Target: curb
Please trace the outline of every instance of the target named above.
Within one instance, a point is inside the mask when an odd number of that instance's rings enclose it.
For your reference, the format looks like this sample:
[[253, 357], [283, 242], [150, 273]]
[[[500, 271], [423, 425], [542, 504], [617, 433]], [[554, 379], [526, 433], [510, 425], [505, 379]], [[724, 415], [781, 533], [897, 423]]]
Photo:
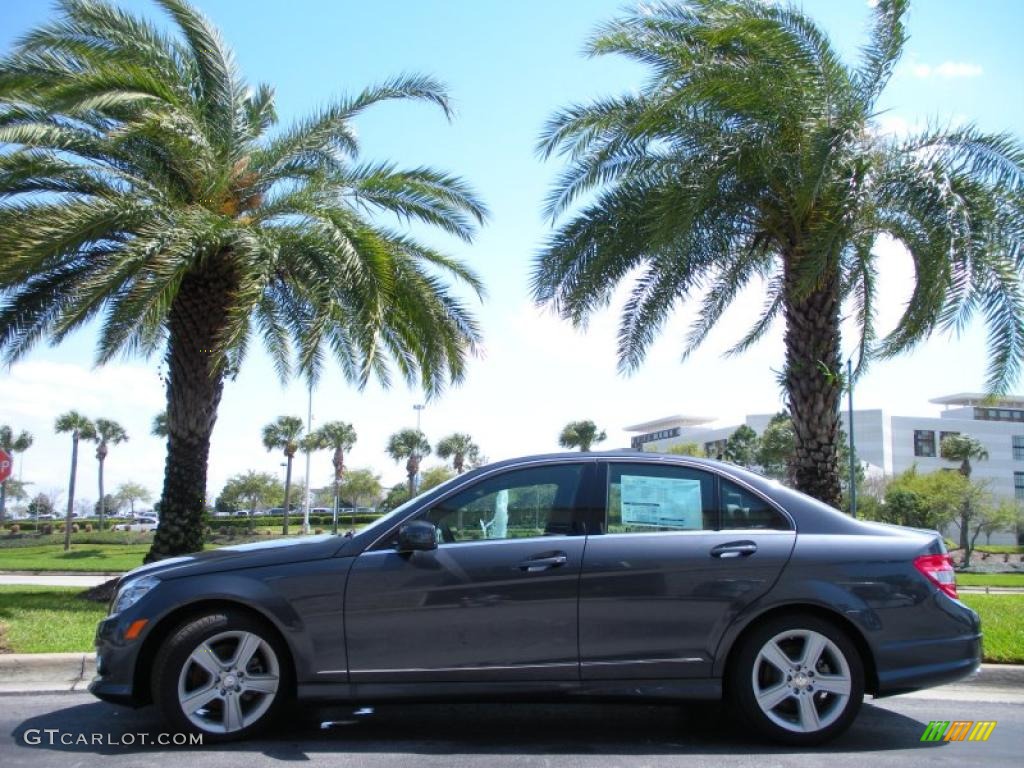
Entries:
[[35, 654], [0, 654], [0, 693], [44, 692], [85, 690], [89, 682], [95, 674], [95, 653], [73, 653]]
[[110, 572], [102, 571], [63, 571], [41, 570], [0, 570], [0, 576], [85, 576], [106, 577], [110, 578], [123, 576], [127, 571]]
[[[84, 691], [95, 674], [95, 653], [72, 653], [36, 654], [0, 654], [0, 694]], [[954, 682], [954, 686], [987, 689], [1007, 689], [1017, 693], [1024, 690], [1024, 665], [996, 664], [983, 664], [979, 673], [972, 677]]]

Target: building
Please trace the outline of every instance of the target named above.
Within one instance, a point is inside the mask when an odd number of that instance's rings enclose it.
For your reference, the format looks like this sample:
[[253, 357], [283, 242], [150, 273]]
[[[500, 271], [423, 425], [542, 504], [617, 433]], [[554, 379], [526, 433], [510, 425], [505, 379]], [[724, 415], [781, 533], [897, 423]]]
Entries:
[[[1024, 396], [1007, 396], [991, 399], [980, 393], [962, 393], [932, 399], [930, 403], [945, 406], [938, 416], [907, 416], [893, 415], [881, 409], [855, 410], [853, 435], [858, 458], [867, 464], [868, 474], [896, 475], [916, 464], [922, 473], [953, 468], [954, 464], [939, 457], [939, 448], [942, 438], [951, 434], [965, 434], [981, 442], [989, 453], [989, 459], [972, 462], [972, 479], [986, 480], [992, 493], [1002, 498], [1015, 498], [1024, 502]], [[680, 443], [698, 443], [710, 457], [718, 457], [724, 448], [724, 443], [739, 425], [715, 426], [716, 418], [677, 415], [626, 427], [626, 431], [636, 433], [631, 442], [633, 448], [662, 451]], [[750, 414], [744, 422], [760, 435], [774, 414]], [[846, 411], [841, 414], [842, 428], [849, 434]], [[999, 536], [1008, 543], [1015, 543], [1012, 536]]]

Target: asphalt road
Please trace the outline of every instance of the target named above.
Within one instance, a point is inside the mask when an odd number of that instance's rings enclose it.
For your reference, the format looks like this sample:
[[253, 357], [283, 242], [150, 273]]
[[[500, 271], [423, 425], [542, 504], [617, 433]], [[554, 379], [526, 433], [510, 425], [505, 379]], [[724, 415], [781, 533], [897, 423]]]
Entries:
[[[1015, 693], [988, 699], [950, 688], [948, 693], [867, 701], [851, 731], [827, 746], [807, 751], [765, 745], [749, 738], [716, 707], [705, 704], [680, 706], [482, 704], [385, 706], [369, 713], [356, 713], [350, 708], [295, 709], [289, 723], [264, 739], [240, 744], [176, 747], [141, 744], [163, 731], [152, 709], [132, 710], [101, 703], [84, 693], [0, 695], [0, 762], [5, 768], [91, 766], [138, 768], [165, 766], [248, 768], [295, 763], [311, 766], [435, 766], [446, 768], [512, 766], [590, 767], [603, 768], [677, 766], [822, 766], [903, 766], [917, 768], [927, 760], [930, 766], [1019, 766], [1024, 749], [1024, 696]], [[998, 720], [989, 742], [921, 743], [919, 737], [932, 719]], [[45, 729], [58, 729], [52, 739]]]

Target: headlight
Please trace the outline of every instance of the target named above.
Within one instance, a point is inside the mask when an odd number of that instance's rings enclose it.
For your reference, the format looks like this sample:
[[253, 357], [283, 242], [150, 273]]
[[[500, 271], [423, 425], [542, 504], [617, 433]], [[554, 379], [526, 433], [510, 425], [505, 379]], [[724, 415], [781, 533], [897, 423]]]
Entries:
[[161, 581], [156, 576], [146, 576], [131, 581], [120, 588], [114, 601], [113, 607], [111, 611], [111, 615], [119, 613], [127, 609], [136, 603], [154, 587]]

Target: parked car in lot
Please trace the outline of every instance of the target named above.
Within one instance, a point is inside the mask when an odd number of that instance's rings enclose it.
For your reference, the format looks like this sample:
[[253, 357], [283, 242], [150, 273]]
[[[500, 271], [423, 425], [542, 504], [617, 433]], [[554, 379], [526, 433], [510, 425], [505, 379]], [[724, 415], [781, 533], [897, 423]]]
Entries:
[[444, 483], [352, 534], [241, 545], [151, 564], [123, 576], [109, 615], [97, 628], [97, 674], [89, 689], [103, 700], [139, 705], [154, 702], [172, 729], [202, 732], [212, 740], [246, 737], [279, 716], [286, 716], [291, 698], [344, 701], [361, 704], [404, 699], [498, 698], [683, 700], [728, 698], [747, 724], [771, 739], [803, 746], [836, 737], [856, 718], [864, 693], [885, 696], [956, 680], [978, 669], [982, 639], [978, 615], [958, 601], [952, 564], [938, 533], [858, 521], [795, 491], [726, 463], [643, 453], [612, 452], [528, 457], [481, 467]]
[[142, 531], [142, 532], [155, 530], [158, 526], [159, 522], [158, 518], [154, 516], [135, 516], [130, 518], [125, 522], [116, 524], [113, 530], [132, 531]]

